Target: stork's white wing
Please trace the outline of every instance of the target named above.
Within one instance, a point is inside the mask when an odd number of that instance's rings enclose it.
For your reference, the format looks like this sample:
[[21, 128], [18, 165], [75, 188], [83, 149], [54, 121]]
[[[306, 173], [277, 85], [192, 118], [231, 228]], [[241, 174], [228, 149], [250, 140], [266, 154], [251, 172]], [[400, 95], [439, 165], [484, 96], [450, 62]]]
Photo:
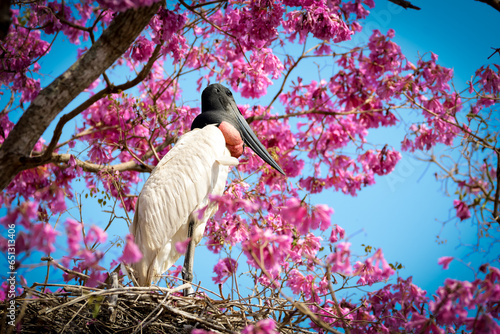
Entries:
[[176, 243], [187, 239], [187, 233], [188, 221], [191, 214], [195, 217], [196, 223], [193, 237], [197, 243], [201, 240], [207, 220], [217, 209], [213, 206], [209, 206], [201, 220], [193, 213], [209, 204], [209, 194], [222, 194], [227, 179], [228, 165], [237, 164], [237, 159], [231, 157], [226, 147], [224, 136], [220, 130], [213, 124], [200, 129], [196, 129], [182, 136], [174, 147], [157, 165], [146, 182], [139, 196], [133, 223], [130, 230], [143, 254], [142, 260], [133, 266], [137, 278], [140, 285], [148, 285], [171, 266], [180, 256], [175, 247]]

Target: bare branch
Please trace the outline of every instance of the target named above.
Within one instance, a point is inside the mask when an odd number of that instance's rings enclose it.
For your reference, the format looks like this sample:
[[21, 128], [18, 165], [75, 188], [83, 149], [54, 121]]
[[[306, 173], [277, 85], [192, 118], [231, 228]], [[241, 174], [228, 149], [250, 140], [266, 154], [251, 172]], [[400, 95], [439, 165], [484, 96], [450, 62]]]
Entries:
[[[87, 172], [91, 172], [95, 173], [103, 171], [115, 171], [122, 172], [126, 171], [149, 172], [155, 167], [145, 164], [140, 164], [133, 160], [127, 162], [121, 163], [114, 165], [103, 165], [80, 160], [76, 158], [74, 158], [78, 166], [82, 167], [83, 170]], [[55, 163], [68, 163], [73, 155], [69, 154], [53, 154], [50, 162]]]
[[11, 15], [10, 4], [10, 0], [2, 0], [0, 3], [0, 40], [3, 40], [6, 36], [8, 32], [9, 28], [11, 24]]
[[500, 56], [500, 48], [493, 48], [493, 47], [490, 49], [496, 50], [486, 59], [489, 59], [495, 55], [497, 53], [499, 53]]
[[489, 5], [495, 9], [500, 12], [500, 0], [475, 0]]
[[422, 9], [418, 7], [413, 5], [411, 2], [404, 0], [388, 0], [391, 2], [406, 9], [410, 8], [411, 9], [419, 10]]
[[89, 276], [85, 274], [75, 271], [69, 269], [63, 266], [56, 261], [50, 256], [46, 256], [48, 257], [43, 257], [42, 256], [41, 261], [46, 261], [51, 264], [60, 269], [66, 273], [81, 278], [85, 280], [89, 279]]
[[73, 156], [77, 165], [87, 172], [97, 173], [104, 171], [115, 171], [122, 172], [126, 171], [151, 172], [154, 168], [154, 166], [144, 163], [143, 161], [148, 159], [154, 155], [157, 157], [156, 152], [162, 150], [174, 142], [178, 137], [172, 137], [166, 138], [164, 142], [156, 147], [152, 147], [152, 149], [144, 154], [141, 159], [134, 154], [133, 153], [134, 160], [113, 165], [104, 165], [78, 159], [71, 154], [58, 154], [52, 153], [50, 159], [42, 162], [28, 162], [23, 169], [27, 169], [49, 163], [68, 163]]

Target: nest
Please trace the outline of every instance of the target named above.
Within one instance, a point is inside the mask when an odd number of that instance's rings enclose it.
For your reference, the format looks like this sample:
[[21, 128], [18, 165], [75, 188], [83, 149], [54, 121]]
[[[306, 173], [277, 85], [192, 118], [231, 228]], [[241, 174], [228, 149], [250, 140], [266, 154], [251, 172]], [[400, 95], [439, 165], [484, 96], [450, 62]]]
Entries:
[[[237, 299], [225, 299], [220, 295], [215, 294], [218, 298], [209, 298], [207, 293], [197, 293], [192, 297], [183, 297], [180, 292], [186, 285], [172, 289], [152, 287], [89, 288], [84, 286], [72, 285], [35, 284], [30, 288], [26, 288], [22, 296], [16, 298], [16, 322], [21, 325], [16, 328], [24, 333], [189, 333], [196, 328], [218, 333], [237, 333], [247, 326], [263, 319], [272, 318], [277, 322], [277, 330], [281, 333], [312, 333], [299, 327], [305, 319], [289, 300], [284, 299], [265, 297], [258, 298], [252, 297]], [[44, 293], [46, 286], [55, 286], [61, 288], [55, 293]], [[0, 315], [4, 320], [6, 316], [6, 302], [0, 310]], [[12, 326], [2, 329], [3, 333], [14, 330]], [[3, 321], [3, 327], [8, 322]]]

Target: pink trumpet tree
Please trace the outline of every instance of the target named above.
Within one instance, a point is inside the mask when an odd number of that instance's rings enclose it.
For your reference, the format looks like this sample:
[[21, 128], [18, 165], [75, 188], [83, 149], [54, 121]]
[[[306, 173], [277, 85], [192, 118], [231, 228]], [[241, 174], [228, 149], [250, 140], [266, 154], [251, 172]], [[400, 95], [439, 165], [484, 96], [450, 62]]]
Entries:
[[[188, 90], [199, 91], [209, 83], [223, 82], [240, 95], [240, 111], [288, 177], [280, 175], [247, 150], [231, 173], [224, 196], [211, 199], [221, 208], [206, 226], [206, 248], [216, 254], [229, 253], [233, 247], [241, 249], [240, 261], [225, 256], [214, 268], [214, 283], [223, 284], [239, 275], [246, 260], [256, 286], [268, 288], [308, 305], [311, 328], [323, 331], [339, 327], [350, 333], [400, 332], [449, 333], [464, 329], [480, 333], [499, 333], [500, 272], [495, 266], [484, 267], [473, 282], [449, 280], [432, 296], [407, 279], [393, 277], [396, 269], [387, 262], [380, 248], [365, 258], [354, 258], [343, 227], [331, 224], [332, 207], [310, 203], [308, 194], [334, 191], [353, 196], [394, 170], [403, 152], [429, 151], [439, 145], [448, 147], [463, 146], [469, 168], [453, 174], [431, 153], [428, 161], [439, 164], [457, 187], [457, 195], [450, 207], [461, 221], [476, 215], [480, 231], [493, 233], [499, 221], [499, 150], [484, 124], [500, 98], [500, 65], [479, 67], [465, 93], [452, 90], [453, 70], [439, 65], [437, 54], [424, 55], [415, 63], [410, 62], [393, 39], [396, 32], [374, 30], [366, 43], [352, 48], [338, 47], [360, 32], [375, 3], [371, 0], [246, 0], [158, 2], [154, 0], [99, 0], [95, 2], [65, 2], [41, 0], [26, 2], [12, 2], [12, 23], [6, 36], [0, 43], [0, 83], [3, 110], [0, 114], [0, 202], [2, 209], [0, 247], [5, 254], [15, 239], [16, 260], [11, 267], [21, 272], [31, 255], [57, 253], [55, 247], [59, 239], [66, 249], [59, 262], [79, 275], [65, 273], [61, 280], [96, 286], [109, 277], [103, 261], [110, 224], [126, 232], [143, 180], [180, 135], [189, 131], [192, 120], [200, 111], [199, 104], [185, 99]], [[77, 49], [76, 64], [47, 86], [45, 60], [54, 51], [60, 38]], [[328, 57], [336, 70], [315, 81], [301, 77], [296, 71], [306, 59]], [[374, 128], [403, 126], [407, 130], [399, 148], [381, 143], [368, 143], [368, 135]], [[94, 227], [81, 220], [82, 194], [92, 197], [111, 217]], [[132, 263], [141, 257], [132, 237], [125, 232], [112, 245], [117, 252], [116, 260]], [[244, 329], [243, 333], [276, 333], [276, 322], [267, 318]], [[369, 286], [380, 283], [355, 301], [341, 295], [342, 290], [350, 286]], [[270, 101], [262, 106], [252, 101], [268, 96]], [[440, 263], [446, 268], [452, 259], [440, 258]], [[15, 226], [15, 237], [10, 238], [10, 227]], [[20, 275], [18, 285], [29, 284]], [[6, 283], [0, 296], [6, 298]], [[414, 117], [404, 119], [411, 109]]]

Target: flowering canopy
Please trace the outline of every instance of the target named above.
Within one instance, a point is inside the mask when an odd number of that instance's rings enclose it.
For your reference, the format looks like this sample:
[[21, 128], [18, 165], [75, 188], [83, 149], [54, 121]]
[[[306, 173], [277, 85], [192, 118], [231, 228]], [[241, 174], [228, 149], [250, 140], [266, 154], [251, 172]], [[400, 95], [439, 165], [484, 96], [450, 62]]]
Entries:
[[[432, 300], [408, 278], [363, 296], [360, 301], [336, 300], [335, 291], [346, 286], [352, 277], [360, 287], [386, 281], [395, 273], [380, 249], [355, 263], [343, 227], [331, 225], [332, 209], [324, 205], [312, 205], [306, 195], [335, 190], [351, 196], [376, 182], [376, 176], [391, 174], [401, 157], [400, 151], [427, 151], [438, 145], [474, 142], [492, 153], [481, 156], [483, 166], [456, 180], [460, 195], [452, 204], [460, 221], [471, 218], [471, 209], [490, 208], [496, 221], [498, 217], [497, 150], [480, 132], [484, 116], [500, 97], [500, 66], [482, 66], [475, 74], [467, 94], [451, 90], [452, 70], [439, 65], [437, 54], [425, 55], [414, 65], [402, 53], [400, 47], [392, 41], [395, 31], [373, 31], [367, 43], [348, 50], [337, 46], [362, 30], [363, 22], [375, 5], [372, 0], [333, 1], [321, 0], [234, 0], [160, 5], [154, 0], [102, 1], [71, 4], [40, 0], [13, 7], [13, 23], [6, 38], [1, 43], [0, 81], [3, 96], [13, 96], [0, 115], [0, 164], [22, 160], [13, 173], [2, 175], [4, 187], [0, 203], [8, 211], [0, 221], [2, 225], [17, 224], [16, 252], [28, 255], [35, 251], [52, 254], [57, 235], [67, 235], [67, 252], [60, 263], [83, 276], [65, 273], [64, 278], [92, 286], [104, 282], [108, 274], [101, 264], [109, 224], [129, 225], [142, 179], [140, 172], [149, 172], [168, 151], [177, 137], [190, 130], [191, 122], [200, 111], [199, 104], [185, 102], [180, 78], [193, 72], [197, 74], [196, 87], [198, 91], [211, 82], [225, 82], [247, 102], [268, 95], [273, 84], [282, 83], [267, 105], [240, 105], [241, 112], [288, 176], [284, 177], [263, 164], [257, 156], [247, 150], [229, 179], [225, 195], [211, 199], [221, 208], [206, 227], [206, 246], [217, 255], [239, 244], [257, 285], [272, 289], [286, 286], [297, 300], [304, 301], [315, 316], [310, 326], [319, 330], [338, 326], [355, 333], [408, 331], [441, 333], [465, 328], [480, 331], [498, 330], [499, 271], [491, 266], [484, 278], [472, 282], [448, 280]], [[40, 79], [45, 73], [41, 59], [53, 49], [53, 40], [62, 35], [79, 47], [78, 56], [82, 63], [104, 47], [100, 43], [126, 15], [142, 15], [146, 23], [112, 62], [105, 72], [92, 73], [91, 65], [80, 73], [89, 83], [84, 89], [86, 101], [59, 119], [54, 132], [40, 137], [29, 127], [38, 119], [27, 116], [37, 108], [43, 108], [48, 96], [58, 100], [57, 94], [41, 87]], [[106, 227], [88, 226], [75, 215], [58, 225], [59, 218], [80, 202], [73, 189], [78, 182], [84, 182], [88, 195], [96, 197], [103, 208], [113, 207], [110, 222]], [[367, 136], [374, 128], [406, 125], [399, 113], [409, 109], [418, 111], [399, 147], [389, 147], [384, 143], [368, 143]], [[335, 72], [316, 81], [291, 74], [306, 58], [329, 57], [335, 65]], [[221, 285], [238, 272], [238, 262], [229, 257], [220, 260], [215, 267], [213, 281]], [[122, 234], [123, 254], [116, 260], [131, 263], [141, 258], [132, 236]], [[270, 319], [248, 326], [243, 333], [274, 333], [276, 323]], [[133, 77], [124, 84], [113, 83], [116, 68]], [[281, 53], [285, 45], [300, 45], [301, 52]], [[27, 139], [23, 147], [13, 142], [20, 134]], [[16, 115], [28, 104], [28, 108], [19, 122]], [[9, 243], [2, 235], [0, 245], [5, 251]], [[107, 43], [121, 43], [120, 33]], [[446, 269], [451, 259], [440, 259]], [[151, 12], [141, 12], [135, 8], [152, 8]], [[67, 123], [76, 116], [76, 127]], [[71, 71], [62, 76], [71, 81]]]

